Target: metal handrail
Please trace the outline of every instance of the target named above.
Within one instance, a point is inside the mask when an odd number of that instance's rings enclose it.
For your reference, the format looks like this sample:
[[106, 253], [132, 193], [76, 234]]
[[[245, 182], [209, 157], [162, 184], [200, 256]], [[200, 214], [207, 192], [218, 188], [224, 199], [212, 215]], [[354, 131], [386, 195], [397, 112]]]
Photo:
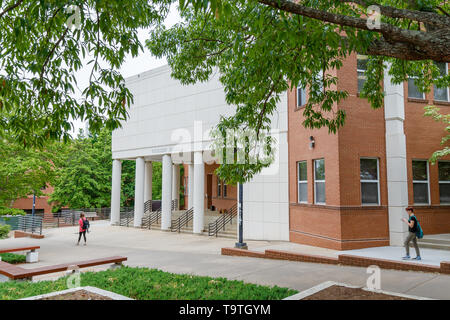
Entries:
[[215, 235], [217, 238], [219, 231], [224, 230], [228, 224], [232, 224], [233, 217], [234, 218], [237, 214], [237, 204], [235, 204], [225, 213], [213, 222], [208, 225], [208, 235], [211, 236]]
[[193, 214], [194, 208], [192, 207], [177, 218], [178, 219], [172, 220], [171, 227], [171, 231], [173, 232], [178, 231], [176, 232], [180, 232], [182, 227], [187, 226], [189, 222], [193, 219]]
[[31, 233], [37, 233], [42, 234], [42, 230], [43, 218], [39, 216], [35, 215], [34, 216], [30, 215], [27, 215], [23, 216], [19, 216], [17, 225], [18, 229], [23, 231], [26, 232], [31, 231]]
[[147, 200], [144, 204], [144, 213], [149, 212], [153, 211], [152, 210], [152, 200]]

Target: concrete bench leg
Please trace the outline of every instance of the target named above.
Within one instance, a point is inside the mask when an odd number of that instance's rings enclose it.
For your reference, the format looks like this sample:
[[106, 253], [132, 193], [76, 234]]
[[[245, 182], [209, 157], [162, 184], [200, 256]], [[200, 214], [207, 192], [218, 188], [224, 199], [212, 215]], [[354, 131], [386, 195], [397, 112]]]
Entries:
[[119, 262], [112, 264], [109, 269], [112, 270], [114, 270], [122, 267], [123, 266], [122, 262]]
[[26, 262], [29, 263], [33, 263], [38, 262], [38, 252], [32, 251], [28, 252], [27, 251], [26, 258]]
[[0, 283], [2, 282], [6, 282], [12, 280], [6, 276], [5, 276], [1, 274], [0, 275]]

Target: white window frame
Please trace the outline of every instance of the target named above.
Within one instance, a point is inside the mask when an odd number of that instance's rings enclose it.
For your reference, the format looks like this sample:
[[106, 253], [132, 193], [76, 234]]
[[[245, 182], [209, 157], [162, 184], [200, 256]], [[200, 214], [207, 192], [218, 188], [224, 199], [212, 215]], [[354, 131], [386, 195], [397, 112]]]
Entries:
[[[443, 181], [439, 180], [439, 189], [441, 184], [450, 184], [450, 181]], [[442, 203], [439, 195], [439, 198], [440, 204], [445, 205], [449, 205], [450, 203], [450, 202], [446, 202]], [[445, 162], [449, 163], [450, 161], [445, 160], [441, 160], [437, 162]], [[439, 178], [439, 167], [438, 169], [438, 180]], [[440, 193], [440, 188], [439, 191]]]
[[427, 190], [428, 194], [427, 199], [428, 197], [428, 203], [418, 203], [414, 202], [414, 205], [420, 206], [421, 205], [430, 205], [431, 201], [430, 192], [430, 186], [429, 165], [428, 160], [420, 159], [412, 159], [411, 166], [414, 161], [421, 161], [426, 163], [427, 175], [427, 180], [414, 180], [414, 178], [413, 165], [412, 167], [413, 187], [413, 202], [414, 200], [414, 184], [417, 183], [426, 183], [427, 185]]
[[222, 198], [226, 198], [228, 197], [227, 194], [228, 192], [227, 185], [224, 180], [223, 182], [222, 180]]
[[[446, 102], [450, 102], [450, 89], [448, 86], [447, 89], [447, 100], [442, 100], [436, 99], [434, 91], [433, 94], [433, 99], [436, 101]], [[446, 71], [445, 75], [448, 75], [449, 73], [449, 63], [445, 63], [446, 69]], [[433, 92], [436, 88], [436, 85], [433, 86]], [[441, 87], [440, 89], [442, 89]]]
[[[360, 78], [359, 73], [362, 72], [363, 74], [361, 79], [363, 79], [364, 79], [365, 82], [367, 80], [367, 76], [365, 74], [366, 70], [360, 69], [359, 70], [357, 66], [357, 80], [359, 80]], [[357, 54], [357, 60], [368, 60], [368, 56], [366, 55]], [[362, 91], [360, 91], [358, 83], [357, 84], [357, 92], [359, 93]], [[357, 65], [358, 67], [358, 64]]]
[[[305, 160], [303, 161], [298, 161], [297, 164], [297, 178], [298, 186], [297, 184], [298, 189], [297, 200], [298, 203], [308, 203], [308, 192], [307, 191], [306, 198], [307, 200], [305, 201], [300, 201], [300, 184], [304, 184], [308, 185], [308, 181], [306, 180], [300, 180], [300, 163], [306, 163], [306, 168], [307, 166], [307, 161]], [[306, 169], [306, 174], [307, 172], [307, 167]]]
[[[364, 206], [379, 206], [381, 202], [380, 195], [380, 181], [379, 158], [373, 157], [360, 157], [360, 181], [361, 205]], [[377, 180], [373, 180], [361, 179], [361, 160], [364, 160], [362, 159], [373, 160], [377, 160]], [[372, 183], [376, 182], [377, 184], [377, 191], [378, 193], [377, 197], [378, 201], [377, 203], [363, 203], [362, 200], [363, 199], [362, 192], [362, 183], [365, 183]]]
[[[324, 160], [324, 167], [325, 165], [325, 158], [320, 158], [322, 159], [316, 159], [313, 161], [314, 169], [314, 203], [318, 205], [326, 205], [326, 179], [322, 180], [316, 180], [316, 167], [315, 165], [316, 161]], [[322, 183], [323, 181], [325, 188], [324, 187], [325, 198], [325, 202], [318, 202], [317, 199], [317, 195], [316, 184], [317, 182]]]
[[[413, 99], [417, 99], [424, 100], [426, 99], [425, 92], [422, 92], [422, 98], [412, 97], [409, 96], [410, 93], [409, 86], [408, 84], [408, 98]], [[410, 79], [416, 79], [419, 77], [412, 76], [408, 76], [408, 78], [407, 85], [409, 80]], [[415, 83], [414, 84], [415, 86]]]
[[[303, 107], [307, 102], [306, 93], [306, 89], [300, 86], [302, 85], [298, 84], [296, 93], [297, 97], [297, 108]], [[304, 102], [302, 105], [301, 101], [301, 97], [304, 97]]]

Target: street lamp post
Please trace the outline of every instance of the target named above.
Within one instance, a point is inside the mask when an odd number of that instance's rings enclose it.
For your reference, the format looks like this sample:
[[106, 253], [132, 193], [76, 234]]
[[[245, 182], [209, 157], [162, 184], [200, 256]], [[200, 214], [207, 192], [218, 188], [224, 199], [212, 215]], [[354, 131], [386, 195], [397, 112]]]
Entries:
[[238, 211], [238, 215], [239, 237], [238, 241], [240, 241], [235, 244], [235, 248], [244, 249], [248, 249], [247, 244], [243, 242], [243, 184], [239, 182], [239, 189], [238, 187], [239, 196]]

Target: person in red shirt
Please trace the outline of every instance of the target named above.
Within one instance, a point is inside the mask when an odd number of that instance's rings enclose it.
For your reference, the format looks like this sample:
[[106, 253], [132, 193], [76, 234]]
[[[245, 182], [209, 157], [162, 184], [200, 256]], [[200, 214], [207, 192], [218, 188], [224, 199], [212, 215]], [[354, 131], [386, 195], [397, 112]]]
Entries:
[[84, 221], [88, 220], [87, 219], [84, 214], [85, 213], [81, 213], [80, 215], [79, 224], [79, 236], [78, 240], [77, 245], [79, 245], [81, 238], [82, 234], [84, 238], [84, 244], [86, 247], [86, 233], [87, 229], [85, 228], [84, 227]]

